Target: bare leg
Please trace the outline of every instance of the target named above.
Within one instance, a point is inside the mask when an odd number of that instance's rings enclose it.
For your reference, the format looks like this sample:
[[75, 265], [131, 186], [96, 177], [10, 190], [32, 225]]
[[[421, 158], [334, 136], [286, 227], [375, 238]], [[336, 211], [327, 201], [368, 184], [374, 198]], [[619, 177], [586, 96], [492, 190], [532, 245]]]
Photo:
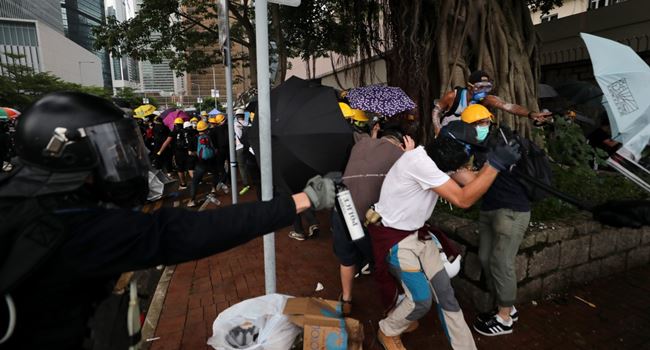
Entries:
[[342, 299], [345, 301], [352, 301], [352, 292], [354, 279], [354, 275], [356, 274], [356, 265], [348, 266], [340, 265], [340, 273], [342, 289]]

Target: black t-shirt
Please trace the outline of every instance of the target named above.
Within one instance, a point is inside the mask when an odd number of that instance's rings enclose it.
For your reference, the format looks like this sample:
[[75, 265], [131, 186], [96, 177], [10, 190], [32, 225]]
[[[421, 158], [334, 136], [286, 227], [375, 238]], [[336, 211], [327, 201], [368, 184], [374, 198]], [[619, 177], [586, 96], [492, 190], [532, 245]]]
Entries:
[[[524, 188], [510, 172], [504, 171], [498, 174], [494, 182], [482, 198], [481, 205], [481, 210], [486, 211], [500, 209], [510, 209], [520, 212], [526, 212], [531, 210], [531, 204]], [[504, 143], [501, 134], [496, 127], [490, 134], [485, 143], [490, 148]], [[476, 163], [479, 167], [483, 165], [487, 158], [487, 152], [475, 153]], [[513, 136], [512, 132], [506, 127], [502, 127], [507, 138], [511, 139]]]

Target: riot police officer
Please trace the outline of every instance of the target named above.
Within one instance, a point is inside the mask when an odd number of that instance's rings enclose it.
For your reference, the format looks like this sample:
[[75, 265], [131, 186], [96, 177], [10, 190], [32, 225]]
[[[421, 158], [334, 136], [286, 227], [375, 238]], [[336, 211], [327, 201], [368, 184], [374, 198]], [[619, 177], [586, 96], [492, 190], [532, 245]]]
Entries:
[[87, 324], [94, 312], [93, 306], [109, 295], [112, 284], [122, 272], [148, 268], [161, 264], [170, 265], [201, 258], [220, 252], [292, 223], [296, 214], [310, 207], [326, 208], [334, 205], [334, 185], [331, 180], [318, 177], [310, 180], [304, 192], [295, 195], [279, 194], [272, 201], [240, 204], [211, 211], [196, 212], [178, 208], [164, 208], [152, 213], [145, 213], [132, 209], [144, 202], [148, 191], [147, 176], [150, 167], [146, 150], [136, 123], [110, 102], [94, 96], [80, 93], [55, 93], [46, 96], [37, 102], [21, 116], [16, 132], [17, 167], [0, 179], [0, 297], [0, 348], [23, 349], [80, 349], [88, 338]]

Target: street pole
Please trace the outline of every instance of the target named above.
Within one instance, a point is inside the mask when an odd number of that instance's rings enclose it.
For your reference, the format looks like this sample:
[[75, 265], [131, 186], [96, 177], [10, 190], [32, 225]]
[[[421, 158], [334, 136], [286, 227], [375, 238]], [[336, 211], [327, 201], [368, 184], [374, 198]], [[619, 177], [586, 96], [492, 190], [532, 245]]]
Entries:
[[226, 38], [224, 46], [225, 71], [227, 95], [227, 113], [228, 123], [230, 167], [231, 185], [232, 203], [234, 204], [238, 202], [237, 180], [237, 164], [235, 147], [234, 130], [233, 100], [232, 91], [232, 73], [230, 49], [229, 22], [229, 12], [228, 5], [229, 1], [224, 1], [225, 21], [225, 36]]
[[[267, 201], [273, 199], [272, 158], [271, 146], [270, 99], [270, 90], [268, 36], [268, 17], [267, 0], [255, 0], [255, 18], [257, 62], [258, 106], [259, 135], [260, 153], [260, 163], [262, 194], [262, 200]], [[264, 235], [265, 288], [266, 294], [276, 293], [276, 280], [275, 237], [273, 232]]]
[[[216, 91], [216, 84], [215, 71], [215, 67], [213, 64], [212, 68], [213, 84], [213, 90]], [[214, 106], [216, 110], [217, 108], [217, 97], [213, 96], [212, 96], [214, 100]]]

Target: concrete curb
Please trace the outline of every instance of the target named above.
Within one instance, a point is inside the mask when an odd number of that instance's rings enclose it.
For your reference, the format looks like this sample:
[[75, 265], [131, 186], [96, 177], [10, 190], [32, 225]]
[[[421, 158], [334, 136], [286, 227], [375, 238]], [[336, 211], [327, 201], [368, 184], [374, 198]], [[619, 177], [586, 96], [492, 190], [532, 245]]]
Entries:
[[168, 287], [174, 272], [175, 266], [167, 266], [164, 271], [158, 283], [150, 304], [142, 329], [142, 345], [141, 349], [148, 349], [153, 341], [156, 340], [147, 341], [147, 339], [152, 339], [155, 333], [165, 299]]

